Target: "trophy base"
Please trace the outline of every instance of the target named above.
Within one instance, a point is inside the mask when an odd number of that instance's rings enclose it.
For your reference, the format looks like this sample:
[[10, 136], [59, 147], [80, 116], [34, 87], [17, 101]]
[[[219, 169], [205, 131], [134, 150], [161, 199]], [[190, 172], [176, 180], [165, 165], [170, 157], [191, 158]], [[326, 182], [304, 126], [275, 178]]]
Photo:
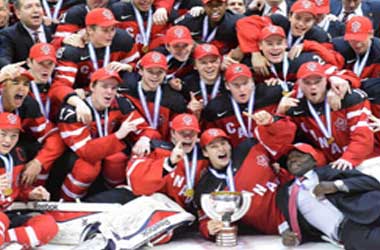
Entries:
[[233, 247], [237, 245], [237, 227], [235, 226], [230, 226], [226, 227], [222, 227], [224, 228], [217, 234], [216, 239], [216, 244], [217, 246], [226, 247]]

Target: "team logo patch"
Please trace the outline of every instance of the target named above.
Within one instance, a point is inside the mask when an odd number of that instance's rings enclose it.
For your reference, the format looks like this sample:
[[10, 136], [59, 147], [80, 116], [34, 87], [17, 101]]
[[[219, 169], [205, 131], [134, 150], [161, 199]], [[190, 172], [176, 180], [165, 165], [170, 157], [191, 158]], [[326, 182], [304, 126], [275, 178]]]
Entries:
[[59, 59], [62, 58], [65, 48], [66, 47], [62, 47], [58, 49], [56, 53], [56, 57]]
[[310, 71], [316, 71], [317, 67], [317, 64], [315, 63], [310, 63], [307, 65], [307, 69]]
[[157, 53], [153, 53], [151, 59], [152, 57], [152, 61], [155, 63], [159, 63], [161, 60], [161, 55]]
[[311, 8], [311, 2], [309, 1], [302, 1], [302, 4], [303, 8], [307, 9]]
[[267, 156], [263, 155], [258, 155], [256, 158], [256, 160], [257, 164], [263, 167], [267, 167], [269, 164], [269, 160]]
[[108, 20], [112, 20], [113, 19], [113, 15], [111, 11], [107, 9], [105, 9], [102, 13], [103, 16]]
[[339, 119], [338, 117], [334, 124], [338, 130], [342, 131], [346, 131], [347, 129], [347, 121], [344, 119], [339, 117]]
[[322, 6], [324, 4], [324, 0], [315, 0], [316, 5], [318, 6]]
[[361, 28], [361, 23], [357, 21], [353, 22], [351, 26], [351, 30], [353, 33], [357, 33], [360, 32]]
[[278, 32], [277, 31], [277, 27], [276, 27], [272, 25], [271, 24], [268, 28], [268, 30], [272, 33]]
[[110, 69], [106, 68], [105, 68], [105, 72], [110, 76], [111, 76], [116, 72]]
[[17, 120], [17, 116], [11, 113], [12, 114], [8, 114], [7, 119], [9, 124], [14, 125], [16, 124]]
[[210, 129], [208, 132], [209, 135], [213, 137], [217, 137], [219, 135], [219, 131], [216, 129]]
[[186, 126], [190, 126], [191, 125], [193, 121], [191, 116], [185, 115], [182, 120], [183, 120], [183, 122]]
[[242, 67], [238, 65], [239, 66], [235, 66], [233, 70], [234, 73], [241, 73], [243, 71]]
[[178, 38], [182, 38], [184, 34], [184, 33], [183, 29], [179, 28], [178, 28], [174, 30], [174, 35]]
[[89, 66], [85, 65], [84, 65], [80, 68], [80, 72], [83, 74], [88, 74], [90, 71]]
[[205, 52], [210, 52], [211, 50], [211, 46], [208, 44], [204, 44], [203, 43], [202, 48]]
[[44, 45], [40, 48], [41, 50], [41, 52], [45, 55], [49, 55], [51, 53], [51, 49], [48, 45]]

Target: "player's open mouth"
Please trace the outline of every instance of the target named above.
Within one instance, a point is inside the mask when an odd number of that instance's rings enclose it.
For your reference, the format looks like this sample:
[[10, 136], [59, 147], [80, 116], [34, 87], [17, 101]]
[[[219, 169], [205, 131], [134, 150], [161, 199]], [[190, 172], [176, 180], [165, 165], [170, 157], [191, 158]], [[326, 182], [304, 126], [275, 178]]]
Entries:
[[211, 16], [212, 18], [216, 18], [220, 16], [221, 15], [220, 12], [213, 12]]
[[277, 51], [279, 52], [270, 52], [270, 55], [274, 57], [280, 56], [282, 53], [282, 51]]
[[305, 28], [301, 28], [295, 27], [295, 30], [297, 34], [304, 34], [306, 30]]
[[218, 159], [223, 160], [227, 160], [227, 153], [224, 153], [226, 154], [220, 155], [219, 154]]
[[14, 97], [15, 100], [22, 100], [24, 97], [24, 95], [20, 94], [16, 94]]
[[32, 14], [32, 19], [35, 21], [39, 21], [41, 18], [40, 14], [34, 14], [33, 16]]
[[244, 94], [241, 94], [238, 96], [242, 99], [243, 99], [248, 95]]
[[9, 144], [1, 144], [1, 146], [5, 149], [10, 149], [11, 147], [11, 145]]

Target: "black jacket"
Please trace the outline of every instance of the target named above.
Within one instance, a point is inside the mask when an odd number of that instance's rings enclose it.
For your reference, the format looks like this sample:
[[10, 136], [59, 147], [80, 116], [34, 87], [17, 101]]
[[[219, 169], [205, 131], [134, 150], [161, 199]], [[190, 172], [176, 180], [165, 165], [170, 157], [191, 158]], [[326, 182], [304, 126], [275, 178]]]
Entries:
[[[315, 169], [320, 181], [327, 181], [342, 180], [349, 190], [349, 192], [339, 192], [326, 195], [326, 198], [337, 208], [343, 213], [345, 217], [359, 224], [368, 225], [378, 221], [380, 216], [380, 183], [374, 178], [364, 174], [356, 170], [348, 170], [344, 171], [330, 168], [329, 165], [325, 167]], [[307, 222], [300, 212], [297, 213], [299, 225], [302, 233], [302, 240], [303, 242], [320, 240], [322, 233]], [[278, 192], [276, 199], [278, 206], [286, 218], [288, 222], [290, 221], [289, 210], [288, 212], [289, 188], [293, 182], [293, 181], [284, 185]]]
[[[32, 38], [24, 27], [21, 22], [17, 22], [17, 23], [0, 31], [1, 50], [0, 53], [0, 68], [8, 64], [19, 62], [24, 60], [28, 58], [30, 48], [33, 46], [34, 42]], [[49, 43], [52, 39], [52, 32], [49, 27], [45, 26], [44, 25], [44, 29], [47, 41]]]

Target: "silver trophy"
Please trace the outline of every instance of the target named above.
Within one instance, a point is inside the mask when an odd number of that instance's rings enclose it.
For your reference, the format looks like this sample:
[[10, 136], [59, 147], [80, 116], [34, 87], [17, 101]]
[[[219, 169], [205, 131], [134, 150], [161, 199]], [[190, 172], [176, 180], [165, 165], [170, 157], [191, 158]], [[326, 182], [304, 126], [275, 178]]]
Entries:
[[216, 235], [216, 244], [219, 246], [228, 247], [232, 247], [237, 245], [237, 227], [231, 224], [236, 221], [240, 219], [245, 215], [249, 208], [251, 203], [251, 198], [252, 194], [246, 191], [238, 192], [223, 191], [220, 191], [209, 194], [203, 194], [201, 198], [201, 204], [202, 208], [205, 213], [209, 218], [223, 222], [223, 227], [221, 231]]

